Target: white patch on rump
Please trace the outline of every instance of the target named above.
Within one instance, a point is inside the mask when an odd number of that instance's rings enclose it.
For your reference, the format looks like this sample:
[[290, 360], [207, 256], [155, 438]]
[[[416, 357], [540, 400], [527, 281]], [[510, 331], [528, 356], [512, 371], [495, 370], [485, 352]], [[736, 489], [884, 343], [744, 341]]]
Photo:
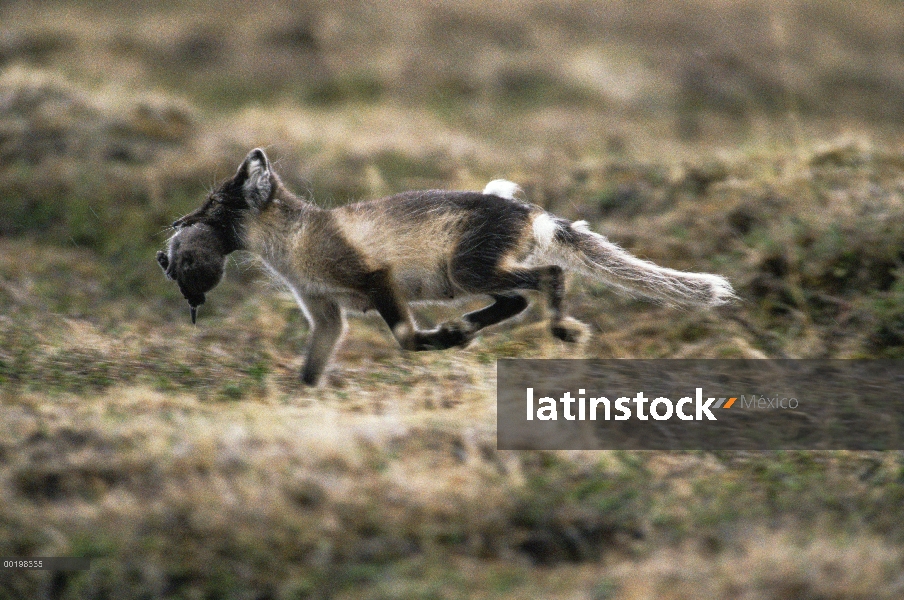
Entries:
[[520, 187], [516, 183], [503, 179], [497, 179], [489, 182], [484, 189], [482, 193], [485, 195], [494, 195], [502, 198], [515, 200], [515, 194], [522, 191]]
[[570, 226], [571, 229], [577, 232], [586, 233], [592, 233], [589, 228], [588, 221], [583, 220], [573, 222]]
[[534, 236], [539, 248], [544, 249], [548, 248], [552, 243], [558, 226], [551, 216], [547, 213], [539, 213], [533, 218], [532, 227]]

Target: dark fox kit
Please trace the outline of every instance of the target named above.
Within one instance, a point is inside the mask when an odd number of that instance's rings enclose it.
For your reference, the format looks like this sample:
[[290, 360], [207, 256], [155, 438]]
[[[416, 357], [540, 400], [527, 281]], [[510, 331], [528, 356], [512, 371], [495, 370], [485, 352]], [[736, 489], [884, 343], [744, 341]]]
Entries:
[[[305, 384], [317, 384], [345, 327], [343, 308], [378, 311], [403, 349], [415, 351], [438, 350], [467, 344], [479, 330], [517, 315], [529, 305], [524, 292], [540, 292], [549, 307], [551, 335], [569, 343], [577, 340], [582, 328], [563, 313], [566, 268], [612, 284], [623, 291], [676, 305], [718, 306], [735, 298], [730, 284], [720, 276], [666, 269], [637, 258], [587, 228], [586, 222], [570, 222], [515, 198], [518, 187], [509, 181], [494, 180], [482, 192], [418, 191], [326, 210], [297, 197], [285, 188], [262, 150], [255, 149], [245, 158], [234, 177], [221, 184], [197, 210], [177, 220], [167, 253], [158, 252], [157, 259], [169, 278], [176, 279], [193, 312], [220, 281], [226, 256], [237, 249], [256, 254], [271, 273], [291, 290], [312, 328], [301, 379]], [[428, 330], [415, 325], [408, 302], [446, 300], [475, 295], [489, 296], [491, 305]]]

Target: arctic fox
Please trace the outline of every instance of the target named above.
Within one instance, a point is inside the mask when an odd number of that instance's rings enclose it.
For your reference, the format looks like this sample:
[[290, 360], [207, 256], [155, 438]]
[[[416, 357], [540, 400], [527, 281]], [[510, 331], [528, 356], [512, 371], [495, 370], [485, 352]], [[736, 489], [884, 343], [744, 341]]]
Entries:
[[[416, 351], [444, 349], [467, 344], [479, 330], [517, 315], [529, 305], [523, 292], [540, 292], [549, 306], [551, 335], [569, 343], [577, 340], [582, 330], [563, 311], [566, 269], [606, 282], [627, 293], [646, 296], [671, 305], [720, 306], [736, 297], [728, 281], [717, 275], [676, 271], [639, 259], [588, 228], [586, 221], [571, 222], [517, 199], [518, 185], [505, 180], [492, 180], [482, 192], [430, 190], [410, 192], [326, 210], [292, 194], [275, 174], [263, 149], [253, 149], [232, 178], [219, 185], [199, 208], [172, 224], [181, 231], [200, 225], [205, 228], [188, 239], [216, 238], [207, 251], [221, 256], [194, 262], [194, 273], [181, 273], [178, 247], [158, 257], [162, 267], [192, 295], [193, 308], [219, 281], [223, 257], [238, 249], [256, 254], [270, 272], [290, 289], [312, 328], [301, 378], [305, 384], [317, 384], [345, 327], [343, 308], [378, 311], [403, 349]], [[425, 300], [447, 300], [476, 295], [490, 296], [494, 303], [429, 330], [416, 326], [407, 303]], [[206, 277], [200, 272], [206, 263], [212, 272]]]

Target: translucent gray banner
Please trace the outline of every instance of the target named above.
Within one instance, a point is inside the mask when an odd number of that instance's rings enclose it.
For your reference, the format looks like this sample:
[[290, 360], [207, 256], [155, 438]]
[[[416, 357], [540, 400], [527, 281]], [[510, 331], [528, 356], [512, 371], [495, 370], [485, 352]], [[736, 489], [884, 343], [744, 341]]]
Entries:
[[572, 360], [504, 359], [497, 362], [498, 449], [750, 450], [904, 450], [904, 361], [888, 360]]

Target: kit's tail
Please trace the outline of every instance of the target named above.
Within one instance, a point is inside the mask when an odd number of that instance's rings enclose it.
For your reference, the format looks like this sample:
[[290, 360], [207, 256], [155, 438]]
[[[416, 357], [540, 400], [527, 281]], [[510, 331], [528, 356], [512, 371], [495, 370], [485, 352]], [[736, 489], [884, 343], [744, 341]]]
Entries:
[[714, 274], [684, 272], [662, 267], [634, 256], [599, 234], [590, 231], [585, 221], [572, 222], [555, 217], [547, 213], [540, 213], [534, 218], [533, 227], [538, 245], [546, 258], [563, 267], [576, 270], [587, 276], [608, 283], [629, 294], [645, 296], [672, 305], [695, 306], [719, 306], [737, 298], [731, 285], [725, 278]]

